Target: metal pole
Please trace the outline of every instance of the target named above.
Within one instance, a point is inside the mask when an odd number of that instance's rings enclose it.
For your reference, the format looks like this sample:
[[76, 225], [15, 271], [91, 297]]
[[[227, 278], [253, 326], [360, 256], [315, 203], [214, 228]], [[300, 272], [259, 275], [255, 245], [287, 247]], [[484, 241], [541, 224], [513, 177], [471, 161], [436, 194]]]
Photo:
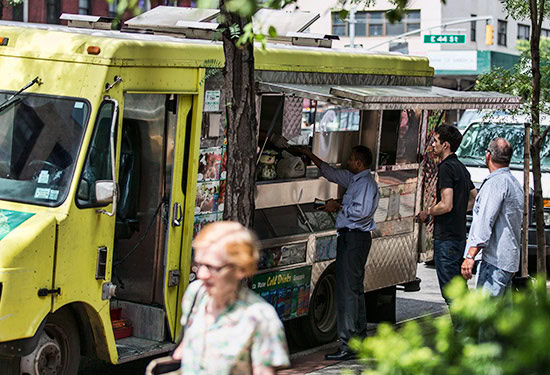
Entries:
[[403, 37], [416, 34], [436, 28], [440, 28], [446, 26], [463, 23], [480, 20], [487, 20], [492, 23], [493, 16], [482, 16], [478, 17], [473, 17], [445, 23], [438, 25], [432, 26], [425, 28], [412, 31], [396, 36], [385, 41], [370, 47], [366, 50], [370, 50], [385, 44], [389, 43], [394, 40], [399, 39]]
[[349, 24], [349, 28], [350, 46], [351, 48], [355, 48], [354, 44], [355, 34], [355, 25], [356, 21], [355, 19], [356, 7], [352, 7], [350, 11], [348, 22]]

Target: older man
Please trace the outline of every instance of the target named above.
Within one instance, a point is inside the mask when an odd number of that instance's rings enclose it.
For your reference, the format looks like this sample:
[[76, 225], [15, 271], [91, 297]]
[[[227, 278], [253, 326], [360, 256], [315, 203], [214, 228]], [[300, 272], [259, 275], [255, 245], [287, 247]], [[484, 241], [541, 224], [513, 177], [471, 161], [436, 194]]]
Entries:
[[471, 279], [474, 259], [478, 252], [482, 250], [482, 262], [479, 269], [477, 287], [486, 289], [494, 296], [502, 296], [507, 288], [511, 283], [512, 278], [519, 268], [519, 263], [521, 243], [521, 233], [523, 206], [523, 188], [512, 175], [509, 166], [513, 151], [510, 143], [503, 138], [496, 138], [491, 141], [487, 150], [485, 160], [490, 173], [484, 181], [477, 196], [473, 210], [473, 219], [469, 233], [467, 249], [461, 269], [462, 275], [467, 279]]

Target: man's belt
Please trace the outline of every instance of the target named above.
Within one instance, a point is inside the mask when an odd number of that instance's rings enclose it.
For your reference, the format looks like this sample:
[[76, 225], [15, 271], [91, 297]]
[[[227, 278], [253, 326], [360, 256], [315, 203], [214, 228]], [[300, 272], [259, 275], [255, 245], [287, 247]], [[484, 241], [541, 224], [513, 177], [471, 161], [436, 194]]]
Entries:
[[370, 231], [363, 231], [359, 229], [341, 228], [336, 230], [338, 231], [336, 232], [341, 233], [353, 232], [364, 233], [370, 233]]

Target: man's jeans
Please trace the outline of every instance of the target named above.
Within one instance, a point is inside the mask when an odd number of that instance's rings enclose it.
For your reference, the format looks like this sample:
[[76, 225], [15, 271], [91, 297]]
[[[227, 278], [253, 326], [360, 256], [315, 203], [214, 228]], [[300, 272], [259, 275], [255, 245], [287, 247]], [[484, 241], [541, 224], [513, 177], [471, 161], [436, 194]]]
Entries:
[[479, 269], [479, 274], [476, 287], [485, 289], [493, 296], [502, 296], [510, 285], [513, 277], [515, 273], [502, 270], [486, 262], [481, 262]]
[[465, 281], [462, 277], [461, 272], [461, 268], [466, 241], [450, 240], [434, 240], [434, 260], [438, 279], [442, 295], [448, 305], [450, 301], [444, 292], [444, 288], [455, 276], [459, 276]]

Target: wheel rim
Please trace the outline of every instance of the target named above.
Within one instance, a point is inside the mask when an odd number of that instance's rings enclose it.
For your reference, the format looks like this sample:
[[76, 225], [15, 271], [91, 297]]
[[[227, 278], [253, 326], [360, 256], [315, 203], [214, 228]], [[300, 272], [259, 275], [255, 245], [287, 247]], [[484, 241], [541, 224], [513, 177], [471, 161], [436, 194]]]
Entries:
[[330, 332], [333, 328], [336, 321], [335, 298], [335, 280], [334, 275], [330, 274], [320, 280], [316, 288], [312, 303], [314, 322], [318, 330], [324, 333]]
[[66, 334], [61, 328], [56, 325], [47, 323], [36, 347], [32, 353], [22, 358], [21, 365], [21, 373], [25, 374], [42, 375], [60, 375], [65, 373], [68, 366], [69, 356], [69, 340]]

